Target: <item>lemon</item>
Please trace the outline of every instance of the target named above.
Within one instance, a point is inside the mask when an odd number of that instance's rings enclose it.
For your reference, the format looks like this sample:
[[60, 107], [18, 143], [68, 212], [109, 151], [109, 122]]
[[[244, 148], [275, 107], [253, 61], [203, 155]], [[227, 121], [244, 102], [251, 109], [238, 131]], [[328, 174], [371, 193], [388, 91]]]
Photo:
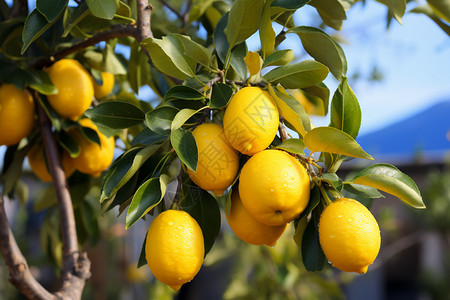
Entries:
[[102, 84], [102, 85], [97, 84], [96, 80], [92, 80], [94, 89], [94, 97], [98, 99], [103, 98], [109, 95], [113, 89], [115, 80], [114, 78], [114, 74], [107, 72], [101, 72]]
[[80, 172], [92, 175], [92, 176], [97, 177], [105, 170], [106, 170], [113, 161], [115, 144], [114, 137], [109, 137], [109, 138], [100, 132], [95, 124], [90, 119], [82, 119], [79, 123], [84, 127], [88, 127], [96, 131], [99, 137], [101, 146], [85, 137], [79, 131], [73, 131], [71, 134], [80, 146], [80, 154], [76, 157], [72, 159], [75, 166]]
[[358, 201], [347, 198], [342, 198], [332, 202], [323, 212], [320, 218], [319, 225], [319, 238], [321, 246], [327, 259], [336, 267], [343, 271], [350, 272], [365, 273], [377, 256], [380, 248], [380, 231], [377, 223], [375, 219], [368, 209]]
[[[45, 154], [43, 146], [40, 144], [34, 144], [27, 155], [28, 161], [32, 170], [34, 174], [44, 182], [52, 182], [52, 177], [47, 166], [45, 158]], [[67, 152], [63, 150], [62, 159], [62, 165], [66, 178], [67, 178], [74, 172], [75, 168], [73, 164], [72, 160]]]
[[187, 172], [193, 182], [203, 189], [208, 191], [212, 191], [219, 196], [223, 194], [224, 190], [228, 188], [234, 180], [237, 174], [239, 165], [239, 156], [235, 149], [229, 144], [224, 135], [222, 126], [212, 123], [199, 125], [192, 131], [197, 144], [198, 152], [198, 163], [196, 172], [189, 169]]
[[54, 63], [47, 71], [53, 84], [55, 85], [58, 90], [57, 94], [47, 96], [49, 103], [60, 116], [73, 120], [77, 120], [91, 105], [94, 94], [94, 90], [91, 77], [84, 67], [77, 61], [72, 59], [71, 59], [63, 59]]
[[156, 217], [152, 222], [148, 230], [145, 247], [146, 259], [149, 267], [154, 276], [160, 281], [177, 290], [185, 283], [193, 279], [200, 269], [203, 262], [204, 254], [204, 241], [201, 229], [197, 222], [187, 212], [174, 210], [167, 210]]
[[34, 102], [31, 95], [27, 90], [21, 91], [11, 84], [2, 84], [0, 87], [0, 146], [4, 145], [8, 146], [16, 144], [23, 138], [29, 135], [32, 131], [35, 119]]
[[244, 165], [241, 171], [239, 186], [239, 193], [243, 204], [252, 216], [260, 222], [272, 226], [277, 226], [285, 224], [296, 218], [306, 207], [309, 200], [310, 190], [310, 180], [306, 170], [294, 157], [283, 151], [275, 150], [264, 150], [251, 157]]
[[238, 190], [236, 189], [232, 192], [231, 199], [231, 207], [229, 212], [225, 210], [227, 222], [235, 234], [242, 240], [248, 243], [256, 245], [262, 245], [275, 246], [278, 239], [283, 233], [288, 225], [284, 224], [279, 226], [269, 226], [258, 221], [246, 210], [241, 201]]
[[245, 87], [234, 94], [225, 111], [223, 122], [224, 126], [225, 136], [233, 147], [243, 154], [252, 155], [267, 148], [273, 140], [277, 132], [279, 123], [279, 113], [275, 102], [267, 91], [264, 91], [257, 87]]

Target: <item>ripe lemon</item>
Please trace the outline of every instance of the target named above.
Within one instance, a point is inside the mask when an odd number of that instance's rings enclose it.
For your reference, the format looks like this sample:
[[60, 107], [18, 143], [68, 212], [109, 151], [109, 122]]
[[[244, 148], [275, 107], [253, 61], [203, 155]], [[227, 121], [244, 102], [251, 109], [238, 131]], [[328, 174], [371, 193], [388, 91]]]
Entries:
[[4, 145], [8, 146], [16, 144], [23, 138], [29, 135], [33, 128], [35, 118], [33, 98], [27, 90], [21, 91], [11, 84], [2, 84], [0, 87], [0, 146]]
[[254, 155], [246, 162], [241, 171], [239, 186], [239, 193], [243, 204], [252, 216], [260, 222], [272, 226], [277, 226], [285, 224], [296, 218], [306, 207], [309, 200], [310, 190], [310, 180], [305, 168], [294, 157], [283, 151], [275, 150], [264, 150]]
[[95, 130], [99, 136], [101, 147], [96, 143], [91, 141], [85, 137], [78, 131], [72, 131], [73, 138], [77, 141], [80, 146], [80, 154], [72, 160], [77, 170], [83, 173], [89, 174], [95, 177], [99, 176], [103, 171], [107, 169], [112, 162], [114, 154], [115, 142], [113, 137], [109, 137], [109, 138], [100, 132], [95, 124], [90, 119], [82, 119], [79, 123], [84, 127], [88, 127]]
[[219, 196], [228, 188], [235, 178], [238, 171], [239, 163], [239, 156], [235, 149], [230, 145], [225, 137], [222, 126], [212, 123], [200, 125], [193, 130], [193, 134], [197, 144], [199, 154], [198, 159], [197, 172], [188, 169], [188, 174], [193, 182], [203, 189], [208, 191], [212, 191]]
[[[28, 157], [28, 161], [32, 170], [34, 174], [44, 182], [52, 182], [52, 177], [48, 170], [43, 146], [39, 144], [34, 144], [31, 148], [27, 156]], [[63, 150], [62, 161], [62, 166], [67, 179], [75, 170], [72, 160], [67, 152]]]
[[102, 85], [97, 84], [96, 80], [92, 80], [94, 89], [94, 97], [98, 99], [103, 98], [109, 95], [113, 89], [115, 80], [114, 78], [114, 74], [107, 72], [101, 72], [102, 84]]
[[195, 219], [190, 216], [187, 212], [174, 210], [167, 210], [156, 217], [152, 222], [148, 230], [145, 248], [147, 262], [150, 269], [154, 276], [160, 281], [168, 285], [177, 291], [185, 283], [193, 279], [200, 269], [204, 258], [204, 241], [201, 229]]
[[264, 91], [257, 87], [244, 87], [235, 94], [230, 101], [225, 111], [223, 122], [224, 126], [225, 135], [232, 146], [243, 154], [252, 155], [267, 148], [273, 140], [277, 132], [279, 123], [279, 114], [276, 104], [268, 92]]
[[323, 212], [320, 218], [319, 225], [319, 238], [321, 246], [327, 259], [336, 267], [343, 271], [350, 272], [365, 273], [377, 256], [380, 248], [380, 231], [377, 223], [375, 219], [368, 209], [358, 201], [347, 198], [342, 198], [332, 202]]
[[256, 245], [262, 245], [275, 246], [278, 239], [283, 233], [287, 226], [287, 224], [276, 226], [269, 226], [258, 221], [250, 214], [242, 204], [238, 191], [237, 189], [232, 192], [231, 199], [231, 208], [229, 212], [225, 210], [227, 220], [229, 225], [233, 231], [239, 238], [248, 243]]
[[91, 105], [94, 94], [94, 90], [91, 77], [84, 67], [83, 67], [78, 61], [71, 59], [63, 59], [54, 63], [47, 71], [53, 84], [55, 85], [58, 90], [57, 94], [47, 96], [49, 103], [60, 116], [74, 120], [77, 120]]

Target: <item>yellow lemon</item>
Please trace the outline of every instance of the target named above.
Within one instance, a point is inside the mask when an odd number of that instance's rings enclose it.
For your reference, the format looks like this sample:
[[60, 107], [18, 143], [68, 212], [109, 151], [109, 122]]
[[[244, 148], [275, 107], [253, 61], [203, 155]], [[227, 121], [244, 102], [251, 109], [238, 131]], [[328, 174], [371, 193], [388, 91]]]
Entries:
[[252, 216], [260, 222], [272, 226], [277, 226], [285, 224], [296, 218], [306, 207], [309, 200], [310, 190], [310, 180], [307, 172], [297, 159], [283, 151], [275, 150], [264, 150], [252, 156], [244, 165], [241, 171], [239, 186], [239, 193], [243, 204]]
[[[50, 173], [46, 163], [44, 150], [43, 146], [39, 144], [34, 144], [27, 155], [30, 166], [34, 174], [44, 182], [52, 182], [52, 177]], [[71, 159], [69, 154], [65, 151], [63, 151], [62, 160], [62, 166], [67, 179], [75, 170], [72, 159]]]
[[115, 81], [114, 76], [114, 74], [107, 72], [101, 72], [102, 84], [102, 85], [97, 84], [96, 80], [92, 80], [94, 89], [94, 94], [95, 98], [99, 99], [108, 96], [111, 92], [113, 90]]
[[76, 131], [72, 132], [73, 137], [78, 143], [80, 147], [80, 154], [72, 160], [77, 170], [83, 173], [89, 174], [95, 177], [99, 176], [104, 170], [106, 170], [113, 161], [115, 144], [114, 137], [109, 137], [109, 138], [100, 132], [95, 124], [90, 119], [82, 119], [79, 123], [84, 127], [88, 127], [96, 131], [99, 137], [101, 146], [83, 136], [80, 132]]
[[223, 122], [224, 126], [225, 135], [232, 146], [243, 154], [252, 155], [267, 148], [273, 140], [277, 132], [279, 123], [279, 113], [275, 102], [267, 91], [264, 91], [257, 87], [245, 87], [234, 94], [225, 111]]
[[54, 63], [47, 71], [53, 84], [55, 85], [58, 90], [57, 94], [47, 96], [49, 103], [60, 116], [74, 120], [77, 120], [91, 105], [94, 94], [94, 90], [91, 77], [84, 67], [77, 61], [72, 59], [71, 59], [63, 59]]
[[229, 187], [234, 180], [237, 174], [239, 165], [239, 156], [235, 149], [230, 145], [224, 135], [222, 126], [212, 123], [200, 125], [193, 130], [193, 134], [197, 144], [199, 154], [198, 159], [197, 171], [195, 172], [189, 169], [187, 172], [193, 182], [203, 189], [208, 191], [212, 191], [219, 196]]
[[0, 87], [0, 146], [4, 145], [8, 146], [16, 144], [23, 138], [29, 135], [32, 131], [35, 119], [34, 102], [32, 96], [27, 90], [21, 91], [11, 84], [2, 84]]
[[187, 212], [174, 210], [167, 210], [156, 217], [152, 222], [148, 230], [145, 248], [146, 258], [149, 267], [154, 276], [160, 281], [168, 285], [177, 291], [185, 283], [193, 279], [200, 269], [204, 258], [204, 241], [201, 229], [195, 219], [190, 216]]
[[286, 229], [287, 223], [279, 226], [269, 226], [258, 221], [250, 214], [242, 204], [238, 190], [236, 189], [232, 192], [231, 199], [231, 207], [229, 212], [225, 210], [227, 221], [233, 231], [239, 238], [248, 243], [256, 245], [262, 245], [275, 246], [276, 242]]
[[380, 231], [377, 223], [375, 219], [368, 209], [358, 201], [347, 198], [342, 198], [332, 202], [322, 213], [319, 223], [319, 238], [321, 246], [327, 259], [336, 267], [343, 271], [350, 272], [365, 273], [377, 256], [380, 248]]

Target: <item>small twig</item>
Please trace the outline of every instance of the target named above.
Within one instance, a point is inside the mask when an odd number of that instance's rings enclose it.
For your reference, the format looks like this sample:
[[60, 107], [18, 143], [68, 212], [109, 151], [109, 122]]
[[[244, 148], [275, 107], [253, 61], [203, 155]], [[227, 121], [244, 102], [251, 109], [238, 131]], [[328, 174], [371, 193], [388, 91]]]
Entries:
[[96, 34], [90, 38], [87, 38], [76, 43], [69, 47], [60, 50], [39, 60], [32, 65], [35, 68], [42, 68], [49, 65], [58, 60], [78, 51], [82, 50], [88, 47], [93, 46], [100, 42], [109, 40], [120, 37], [130, 36], [134, 37], [138, 40], [138, 31], [136, 27], [128, 26], [119, 25], [115, 26], [112, 26], [110, 30], [106, 31], [100, 32]]
[[12, 19], [21, 15], [24, 16], [24, 17], [28, 15], [28, 1], [26, 0], [14, 0], [13, 3], [12, 9], [9, 17], [7, 18]]
[[183, 31], [185, 30], [187, 25], [189, 21], [190, 13], [192, 6], [193, 2], [192, 0], [188, 0], [187, 4], [186, 5], [185, 11], [183, 15], [182, 21], [182, 25]]
[[184, 18], [182, 14], [172, 6], [165, 0], [160, 0], [158, 1], [164, 5], [164, 6], [175, 14], [176, 14], [177, 18], [183, 22]]
[[178, 183], [176, 192], [173, 200], [171, 205], [169, 206], [172, 208], [176, 208], [174, 207], [178, 206], [178, 205], [180, 198], [182, 184], [182, 180], [184, 171], [182, 166], [180, 169], [179, 175], [178, 173], [177, 179]]
[[282, 117], [280, 117], [280, 120], [278, 130], [280, 134], [280, 139], [281, 137], [282, 142], [286, 140], [287, 138], [288, 140], [289, 134], [286, 128], [282, 122]]

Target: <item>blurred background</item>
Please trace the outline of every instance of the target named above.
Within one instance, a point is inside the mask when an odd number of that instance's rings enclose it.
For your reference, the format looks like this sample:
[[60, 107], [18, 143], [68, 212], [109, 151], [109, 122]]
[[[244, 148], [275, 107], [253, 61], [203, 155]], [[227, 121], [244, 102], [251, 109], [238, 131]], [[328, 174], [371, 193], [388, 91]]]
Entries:
[[[370, 203], [372, 211], [379, 223], [382, 237], [382, 247], [378, 258], [365, 275], [343, 273], [328, 265], [323, 273], [308, 273], [301, 264], [301, 252], [292, 239], [294, 229], [290, 226], [275, 247], [249, 245], [234, 237], [223, 216], [221, 233], [196, 278], [177, 293], [154, 279], [147, 267], [136, 268], [145, 234], [151, 221], [140, 222], [125, 232], [124, 214], [117, 218], [117, 210], [102, 214], [98, 203], [99, 189], [97, 184], [84, 191], [87, 205], [75, 207], [99, 215], [95, 224], [88, 224], [86, 219], [77, 220], [79, 233], [88, 237], [84, 246], [92, 262], [92, 277], [88, 282], [83, 299], [338, 299], [364, 299], [368, 300], [395, 299], [450, 299], [450, 171], [450, 39], [438, 26], [422, 14], [406, 14], [401, 25], [393, 21], [387, 30], [386, 20], [387, 8], [375, 1], [356, 4], [348, 13], [341, 32], [330, 32], [341, 44], [347, 57], [349, 82], [360, 102], [363, 118], [358, 143], [379, 162], [391, 163], [410, 176], [419, 185], [427, 210], [416, 210], [387, 195]], [[47, 208], [54, 202], [54, 192], [50, 185], [42, 185], [25, 166], [22, 183], [30, 186], [30, 194], [16, 197], [27, 201], [7, 201], [7, 208], [15, 235], [36, 277], [48, 287], [57, 285], [60, 260], [60, 238], [48, 229], [58, 225], [57, 215]], [[23, 299], [8, 282], [7, 269], [2, 258], [0, 262], [0, 299]], [[305, 6], [295, 16], [297, 24], [320, 24], [317, 13], [312, 7]], [[339, 175], [343, 178], [367, 166], [359, 159], [342, 165]], [[293, 36], [285, 44], [286, 48], [298, 49], [299, 38]], [[328, 125], [329, 117], [313, 117], [315, 126]], [[257, 34], [249, 40], [249, 50], [257, 50], [259, 46]], [[338, 83], [330, 75], [326, 82], [332, 94], [337, 87]], [[140, 99], [152, 101], [153, 95], [145, 89], [139, 94]], [[75, 178], [80, 185], [92, 186], [83, 178]], [[4, 156], [5, 147], [0, 147], [0, 162]], [[297, 53], [298, 58], [305, 58], [305, 53]]]

